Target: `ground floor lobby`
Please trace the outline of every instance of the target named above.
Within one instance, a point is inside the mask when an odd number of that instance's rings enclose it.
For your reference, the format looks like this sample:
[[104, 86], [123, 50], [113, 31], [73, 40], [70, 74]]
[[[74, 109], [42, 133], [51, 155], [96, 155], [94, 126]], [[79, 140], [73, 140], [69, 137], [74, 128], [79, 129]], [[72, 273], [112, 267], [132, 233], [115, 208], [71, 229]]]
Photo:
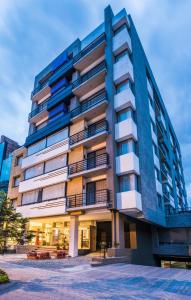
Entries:
[[110, 248], [113, 246], [115, 238], [115, 246], [119, 247], [128, 248], [135, 247], [136, 233], [134, 229], [133, 224], [129, 222], [123, 222], [122, 226], [120, 221], [117, 222], [115, 230], [115, 236], [114, 238], [113, 219], [112, 213], [108, 211], [103, 211], [102, 213], [92, 212], [80, 215], [64, 215], [39, 218], [33, 218], [29, 220], [29, 228], [33, 233], [34, 237], [31, 242], [32, 245], [39, 247], [56, 247], [68, 251], [71, 256], [76, 256], [82, 254], [92, 253], [104, 248]]

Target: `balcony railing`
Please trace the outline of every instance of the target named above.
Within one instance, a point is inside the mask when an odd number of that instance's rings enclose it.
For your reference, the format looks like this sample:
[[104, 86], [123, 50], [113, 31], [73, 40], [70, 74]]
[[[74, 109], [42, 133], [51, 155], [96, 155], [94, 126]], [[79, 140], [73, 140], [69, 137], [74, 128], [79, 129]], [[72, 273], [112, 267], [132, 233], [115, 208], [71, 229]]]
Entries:
[[166, 214], [169, 215], [175, 215], [179, 214], [180, 215], [189, 213], [190, 215], [191, 213], [191, 207], [187, 207], [183, 208], [179, 208], [172, 210], [170, 209], [166, 209]]
[[97, 105], [102, 102], [106, 100], [107, 100], [106, 93], [105, 91], [101, 91], [94, 96], [86, 100], [81, 104], [73, 110], [71, 112], [71, 118], [73, 118], [83, 113]]
[[34, 116], [47, 109], [47, 105], [49, 98], [48, 99], [41, 104], [40, 104], [33, 110], [29, 113], [29, 117], [28, 118], [29, 120], [34, 117]]
[[102, 61], [102, 62], [92, 69], [83, 75], [78, 78], [78, 79], [73, 82], [72, 87], [74, 89], [88, 80], [92, 77], [105, 69], [106, 69], [106, 65], [105, 61]]
[[105, 36], [104, 34], [102, 35], [95, 40], [89, 45], [78, 54], [74, 57], [73, 62], [75, 63], [83, 57], [89, 53], [95, 48], [103, 42], [105, 41]]
[[89, 170], [109, 164], [109, 157], [107, 153], [103, 153], [103, 154], [98, 155], [94, 157], [90, 158], [80, 161], [77, 162], [69, 165], [68, 168], [68, 175], [72, 175], [78, 173]]
[[103, 190], [99, 190], [95, 192], [86, 193], [71, 195], [66, 197], [66, 207], [69, 208], [73, 208], [85, 206], [94, 205], [104, 204], [108, 207], [110, 207], [110, 194], [109, 190], [105, 189]]
[[97, 122], [91, 125], [86, 129], [75, 134], [70, 137], [69, 142], [70, 145], [73, 145], [83, 140], [87, 139], [96, 135], [102, 132], [107, 131], [108, 131], [108, 122], [106, 120], [102, 120], [102, 121]]

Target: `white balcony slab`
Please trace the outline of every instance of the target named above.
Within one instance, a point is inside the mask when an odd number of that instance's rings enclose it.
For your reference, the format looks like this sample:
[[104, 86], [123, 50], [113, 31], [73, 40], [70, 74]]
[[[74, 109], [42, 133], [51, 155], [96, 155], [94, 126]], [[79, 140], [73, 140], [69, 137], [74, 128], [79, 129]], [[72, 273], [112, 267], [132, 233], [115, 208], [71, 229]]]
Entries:
[[149, 107], [150, 115], [154, 123], [156, 123], [155, 114], [154, 110], [149, 101]]
[[153, 151], [154, 161], [154, 165], [158, 168], [156, 169], [160, 169], [160, 164], [159, 159]]
[[55, 184], [67, 181], [67, 176], [68, 178], [67, 171], [67, 167], [65, 167], [60, 169], [32, 178], [27, 180], [25, 180], [20, 182], [19, 187], [19, 193], [21, 193], [36, 189]]
[[68, 150], [69, 152], [69, 140], [68, 138], [55, 144], [40, 151], [34, 154], [27, 157], [23, 158], [22, 163], [22, 169], [25, 169], [32, 166], [44, 161], [46, 161], [60, 155], [66, 153]]
[[127, 28], [125, 28], [122, 30], [113, 37], [113, 51], [114, 55], [116, 55], [122, 51], [126, 49], [128, 49], [129, 52], [132, 52], [131, 39], [129, 34]]
[[117, 175], [121, 175], [125, 174], [134, 173], [138, 175], [140, 174], [139, 165], [139, 160], [137, 156], [132, 152], [133, 153], [129, 153], [116, 157], [116, 173]]
[[142, 211], [142, 203], [141, 194], [138, 192], [134, 190], [133, 191], [129, 191], [125, 192], [117, 193], [117, 209], [124, 212], [138, 212]]
[[55, 199], [55, 200], [40, 202], [42, 203], [29, 204], [31, 205], [18, 206], [16, 209], [17, 212], [22, 214], [24, 218], [25, 217], [28, 218], [43, 217], [50, 216], [61, 215], [66, 213], [66, 203], [65, 198], [64, 198]]
[[132, 92], [130, 88], [128, 88], [123, 91], [119, 93], [114, 96], [114, 107], [116, 111], [117, 111], [130, 107], [134, 110], [136, 109], [135, 102], [135, 97]]
[[154, 97], [153, 93], [153, 89], [148, 79], [147, 80], [147, 89], [151, 98], [153, 99]]
[[158, 144], [158, 142], [157, 137], [155, 133], [152, 128], [152, 125], [151, 127], [151, 133], [152, 139], [157, 146]]
[[162, 188], [162, 184], [156, 179], [156, 187], [157, 193], [161, 195], [162, 197], [163, 193]]
[[128, 55], [124, 55], [119, 61], [114, 64], [114, 81], [116, 85], [124, 80], [129, 79], [132, 81], [134, 81], [133, 68], [133, 66], [130, 60]]
[[115, 140], [119, 142], [129, 138], [134, 138], [132, 139], [137, 140], [137, 127], [134, 121], [130, 118], [130, 119], [125, 120], [121, 122], [115, 124]]

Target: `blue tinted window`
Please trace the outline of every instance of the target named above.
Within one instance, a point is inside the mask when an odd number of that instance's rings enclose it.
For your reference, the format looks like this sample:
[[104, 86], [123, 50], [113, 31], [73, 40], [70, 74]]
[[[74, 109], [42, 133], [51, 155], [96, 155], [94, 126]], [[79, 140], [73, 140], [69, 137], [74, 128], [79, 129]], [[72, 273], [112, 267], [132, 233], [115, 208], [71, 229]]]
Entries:
[[129, 175], [122, 175], [124, 176], [120, 176], [119, 179], [119, 191], [122, 192], [129, 191], [130, 189], [130, 182]]

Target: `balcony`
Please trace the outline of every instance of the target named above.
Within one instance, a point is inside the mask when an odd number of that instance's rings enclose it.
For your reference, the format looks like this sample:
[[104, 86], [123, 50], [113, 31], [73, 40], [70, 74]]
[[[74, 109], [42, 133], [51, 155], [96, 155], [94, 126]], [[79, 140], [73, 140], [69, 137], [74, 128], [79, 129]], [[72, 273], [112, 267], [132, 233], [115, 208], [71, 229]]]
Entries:
[[71, 136], [70, 137], [69, 141], [70, 147], [71, 148], [78, 146], [83, 143], [84, 147], [91, 147], [94, 143], [95, 145], [95, 139], [97, 144], [105, 140], [106, 136], [108, 132], [108, 124], [106, 120], [102, 120], [100, 121], [95, 123], [89, 126], [88, 127], [88, 128], [75, 134]]
[[77, 120], [83, 119], [85, 116], [86, 120], [90, 120], [97, 115], [101, 114], [105, 108], [108, 102], [107, 101], [106, 91], [102, 91], [84, 101], [77, 107], [73, 110], [71, 112], [71, 118]]
[[134, 190], [130, 191], [128, 191], [117, 193], [117, 209], [118, 209], [122, 212], [128, 215], [134, 215], [142, 211], [142, 203], [141, 194]]
[[32, 93], [32, 101], [42, 101], [50, 97], [51, 93], [51, 89], [49, 85], [48, 84], [47, 82], [44, 86], [41, 86], [37, 88]]
[[50, 123], [49, 123], [44, 127], [33, 133], [27, 137], [25, 143], [25, 147], [27, 147], [42, 139], [51, 134], [63, 128], [68, 125], [69, 125], [70, 121], [70, 113], [67, 113], [67, 114]]
[[49, 98], [48, 99], [44, 101], [44, 102], [40, 104], [33, 110], [29, 113], [28, 120], [29, 121], [31, 120], [36, 123], [37, 122], [41, 119], [42, 119], [48, 116], [47, 105]]
[[78, 54], [74, 57], [74, 66], [77, 70], [81, 71], [86, 68], [103, 55], [104, 55], [104, 50], [106, 42], [105, 40], [105, 36], [104, 34], [100, 36], [85, 48]]
[[63, 214], [67, 213], [66, 212], [66, 207], [65, 198], [59, 198], [55, 199], [51, 199], [49, 200], [36, 203], [33, 203], [21, 206], [18, 206], [16, 209], [17, 212], [22, 214], [23, 215], [27, 218], [33, 218], [42, 217], [53, 216]]
[[162, 196], [163, 195], [162, 186], [161, 182], [157, 179], [156, 180], [156, 189], [157, 193], [161, 195]]
[[114, 55], [118, 55], [121, 52], [127, 49], [128, 49], [129, 52], [132, 52], [131, 39], [129, 34], [127, 28], [125, 28], [122, 30], [113, 37], [113, 51]]
[[74, 177], [83, 175], [85, 177], [97, 175], [100, 175], [103, 171], [107, 169], [109, 164], [109, 157], [107, 153], [103, 153], [92, 158], [86, 159], [69, 165], [68, 168], [68, 178], [72, 178]]
[[25, 169], [32, 166], [44, 161], [50, 160], [50, 159], [65, 153], [69, 150], [69, 143], [68, 139], [65, 139], [42, 150], [32, 155], [25, 157], [22, 161], [22, 169]]
[[134, 138], [132, 139], [137, 140], [137, 127], [132, 118], [125, 120], [121, 122], [115, 124], [115, 140], [118, 142], [125, 140], [129, 138]]
[[124, 55], [119, 61], [114, 64], [114, 80], [115, 84], [117, 84], [127, 79], [129, 79], [133, 82], [134, 81], [133, 70], [133, 66], [130, 60], [128, 55]]
[[102, 62], [83, 75], [79, 77], [76, 81], [74, 81], [72, 85], [73, 89], [73, 93], [77, 96], [80, 97], [92, 90], [102, 83], [104, 82], [105, 75], [106, 71], [106, 65], [105, 61], [102, 61]]
[[62, 167], [62, 168], [46, 173], [26, 180], [20, 182], [19, 187], [19, 193], [21, 193], [36, 189], [55, 184], [67, 181], [67, 167]]
[[99, 190], [93, 193], [85, 193], [73, 195], [70, 195], [66, 197], [66, 203], [67, 211], [70, 210], [82, 209], [101, 208], [109, 208], [111, 205], [110, 198], [110, 194], [109, 190], [105, 189], [103, 190]]
[[116, 174], [119, 175], [128, 174], [133, 173], [138, 175], [140, 174], [139, 167], [139, 160], [137, 156], [133, 153], [126, 153], [128, 154], [121, 155], [117, 157], [116, 158]]
[[130, 88], [129, 88], [119, 93], [114, 96], [114, 107], [116, 111], [119, 111], [126, 108], [130, 107], [134, 110], [136, 109], [135, 102], [135, 97], [132, 92]]

